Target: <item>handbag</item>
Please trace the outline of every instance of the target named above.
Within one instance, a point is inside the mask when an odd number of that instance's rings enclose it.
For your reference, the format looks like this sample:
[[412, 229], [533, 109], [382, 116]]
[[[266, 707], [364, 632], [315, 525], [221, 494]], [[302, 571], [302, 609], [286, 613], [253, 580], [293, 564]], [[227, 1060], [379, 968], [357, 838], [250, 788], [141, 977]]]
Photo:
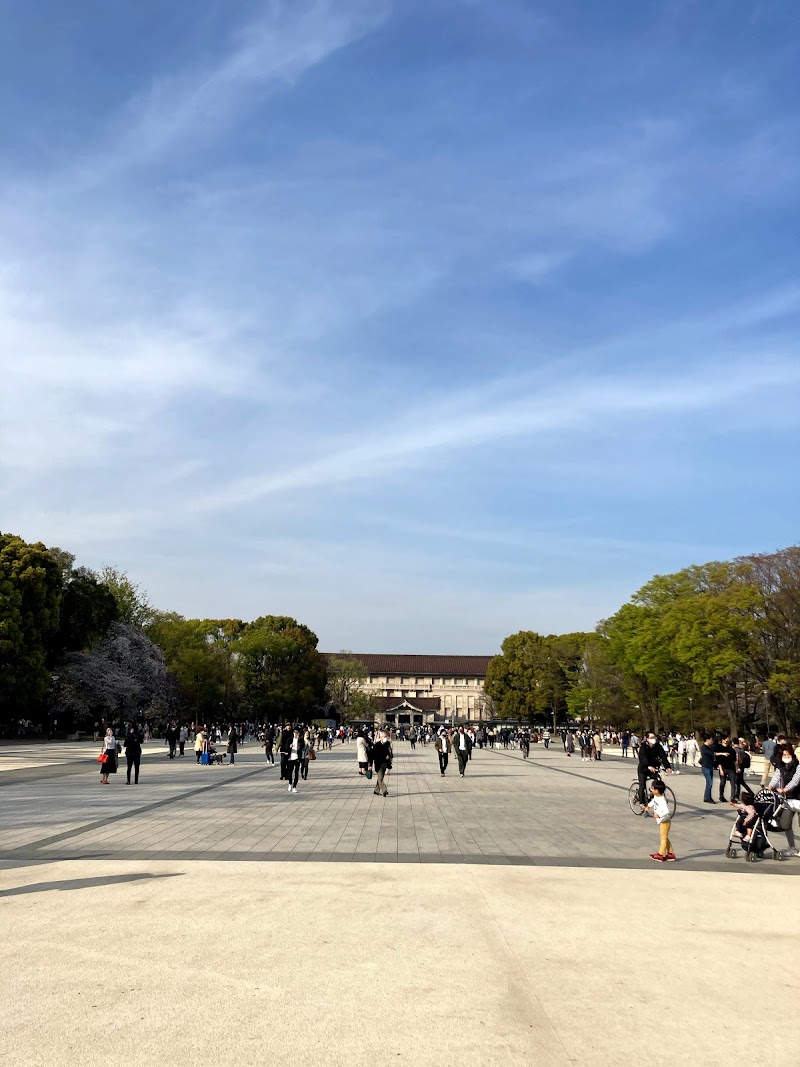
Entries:
[[315, 751], [312, 747], [309, 751], [309, 752], [308, 760], [313, 761], [317, 759]]
[[373, 777], [373, 773], [372, 769], [368, 769], [365, 773], [366, 778], [369, 780]]
[[98, 762], [104, 764], [108, 762], [108, 754], [104, 751], [99, 754], [97, 758]]

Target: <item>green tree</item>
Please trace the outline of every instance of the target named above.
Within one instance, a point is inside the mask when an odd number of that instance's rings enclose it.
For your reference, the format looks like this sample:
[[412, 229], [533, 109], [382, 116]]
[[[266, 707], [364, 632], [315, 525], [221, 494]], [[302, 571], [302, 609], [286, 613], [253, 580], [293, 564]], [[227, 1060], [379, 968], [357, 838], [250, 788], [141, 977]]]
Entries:
[[0, 533], [0, 722], [36, 715], [50, 684], [50, 677], [46, 663], [58, 629], [62, 579], [59, 565], [42, 543], [28, 544], [18, 536]]
[[84, 567], [65, 573], [61, 599], [59, 625], [57, 640], [57, 655], [69, 651], [87, 651], [92, 649], [106, 634], [112, 623], [119, 620], [119, 611], [116, 599], [108, 586], [99, 581], [95, 573]]
[[362, 699], [369, 696], [363, 692], [362, 686], [370, 674], [364, 664], [347, 651], [342, 651], [336, 656], [327, 657], [327, 679], [326, 690], [329, 701], [339, 717], [340, 723], [356, 718], [365, 718], [364, 712], [374, 710], [371, 701]]
[[522, 631], [503, 640], [501, 655], [493, 658], [488, 664], [485, 691], [492, 700], [500, 716], [532, 720], [546, 715], [552, 717], [554, 728], [566, 712], [570, 682], [580, 663], [582, 646], [588, 635], [576, 634], [543, 636], [533, 631]]
[[281, 719], [307, 720], [313, 717], [313, 710], [325, 701], [325, 661], [317, 650], [317, 637], [309, 628], [286, 616], [266, 616], [255, 620], [244, 627], [237, 649], [246, 701], [253, 714], [264, 721], [277, 721]]
[[109, 588], [117, 604], [119, 620], [127, 625], [145, 627], [153, 618], [154, 610], [149, 603], [146, 593], [142, 590], [141, 586], [131, 580], [127, 573], [111, 565], [105, 565], [101, 570], [99, 576], [100, 581]]

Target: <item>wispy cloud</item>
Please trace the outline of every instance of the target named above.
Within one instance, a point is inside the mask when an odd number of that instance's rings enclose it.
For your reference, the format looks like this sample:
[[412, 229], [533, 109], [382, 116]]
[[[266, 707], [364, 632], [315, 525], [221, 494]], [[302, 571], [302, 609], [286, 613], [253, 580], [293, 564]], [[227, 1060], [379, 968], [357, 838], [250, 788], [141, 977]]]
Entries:
[[488, 383], [477, 390], [450, 398], [454, 411], [448, 418], [432, 407], [417, 413], [394, 430], [364, 431], [358, 444], [338, 449], [325, 449], [318, 459], [274, 473], [235, 480], [225, 491], [199, 500], [193, 506], [198, 510], [227, 509], [274, 494], [390, 475], [392, 470], [423, 463], [431, 454], [486, 445], [511, 438], [574, 431], [585, 433], [595, 427], [612, 425], [617, 429], [623, 422], [648, 417], [666, 417], [694, 412], [720, 410], [761, 393], [800, 385], [800, 364], [779, 362], [705, 367], [677, 377], [655, 379], [591, 378], [523, 395], [487, 407], [483, 401], [487, 393], [497, 392], [499, 383]]
[[208, 141], [246, 108], [252, 99], [294, 84], [301, 76], [379, 25], [391, 10], [386, 0], [271, 0], [256, 19], [234, 30], [226, 48], [209, 65], [156, 78], [153, 84], [133, 98], [116, 121], [117, 129], [108, 145], [82, 168], [84, 177], [92, 183], [105, 182], [122, 168], [152, 162], [165, 152]]

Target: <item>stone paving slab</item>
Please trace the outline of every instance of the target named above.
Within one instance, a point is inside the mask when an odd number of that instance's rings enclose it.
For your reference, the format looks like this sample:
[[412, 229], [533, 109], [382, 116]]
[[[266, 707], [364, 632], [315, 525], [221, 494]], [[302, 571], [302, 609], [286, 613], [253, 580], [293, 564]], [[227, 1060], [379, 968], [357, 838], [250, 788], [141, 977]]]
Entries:
[[[41, 761], [49, 756], [38, 745], [27, 779], [8, 783], [0, 794], [0, 859], [57, 857], [62, 859], [147, 857], [262, 861], [287, 858], [332, 862], [471, 863], [480, 864], [621, 867], [639, 868], [658, 844], [656, 824], [631, 814], [626, 797], [636, 764], [612, 755], [591, 764], [566, 756], [559, 746], [532, 749], [532, 759], [525, 761], [517, 750], [476, 751], [463, 780], [454, 761], [443, 779], [433, 747], [397, 743], [388, 799], [373, 795], [373, 784], [358, 776], [354, 744], [321, 752], [296, 793], [288, 793], [276, 765], [267, 764], [258, 745], [244, 746], [234, 767], [198, 767], [192, 753], [171, 762], [158, 742], [146, 746], [139, 786], [125, 785], [124, 765], [108, 787], [102, 787], [92, 750], [76, 775], [71, 763], [59, 777], [40, 776]], [[723, 858], [734, 813], [728, 808], [702, 806], [702, 775], [691, 769], [669, 781], [679, 801], [672, 836], [682, 866], [731, 872], [744, 864]], [[747, 864], [750, 873], [799, 874], [800, 860]]]

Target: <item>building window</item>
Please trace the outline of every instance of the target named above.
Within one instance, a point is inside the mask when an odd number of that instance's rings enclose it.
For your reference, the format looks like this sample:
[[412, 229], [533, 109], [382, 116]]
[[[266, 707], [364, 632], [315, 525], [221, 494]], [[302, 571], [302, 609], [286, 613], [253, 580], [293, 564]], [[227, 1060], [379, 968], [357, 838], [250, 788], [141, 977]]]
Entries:
[[470, 709], [474, 709], [475, 705], [475, 697], [473, 696], [469, 696], [468, 699], [468, 706]]
[[459, 695], [456, 699], [457, 708], [462, 709], [464, 705], [464, 699], [463, 697]]

